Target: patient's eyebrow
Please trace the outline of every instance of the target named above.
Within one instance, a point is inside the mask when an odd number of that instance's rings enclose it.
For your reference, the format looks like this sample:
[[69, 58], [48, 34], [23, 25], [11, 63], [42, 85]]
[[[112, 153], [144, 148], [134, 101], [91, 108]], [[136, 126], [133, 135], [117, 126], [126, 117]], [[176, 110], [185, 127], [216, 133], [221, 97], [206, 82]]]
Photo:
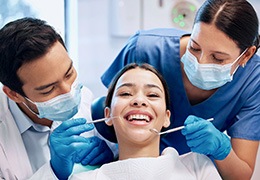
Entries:
[[154, 84], [146, 84], [145, 87], [152, 88], [156, 88], [160, 90], [162, 92], [164, 91], [158, 86]]
[[[121, 85], [117, 87], [117, 90], [123, 87], [133, 87], [137, 86], [133, 83], [123, 83], [125, 84], [121, 84]], [[145, 84], [144, 87], [147, 88], [156, 88], [160, 90], [162, 92], [164, 91], [158, 86], [154, 84]]]
[[123, 87], [132, 87], [136, 85], [132, 83], [124, 83], [122, 84], [115, 89], [119, 89]]

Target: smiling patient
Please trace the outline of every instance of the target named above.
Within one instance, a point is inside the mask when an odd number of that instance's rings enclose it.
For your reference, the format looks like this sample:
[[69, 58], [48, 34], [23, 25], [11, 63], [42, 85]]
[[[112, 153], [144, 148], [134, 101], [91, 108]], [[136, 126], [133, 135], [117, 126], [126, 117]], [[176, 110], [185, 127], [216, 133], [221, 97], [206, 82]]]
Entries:
[[106, 125], [113, 126], [115, 130], [119, 148], [119, 160], [102, 166], [95, 170], [72, 175], [70, 179], [127, 179], [131, 180], [136, 179], [196, 179], [202, 180], [203, 179], [221, 179], [215, 167], [209, 158], [204, 155], [194, 153], [190, 153], [180, 156], [174, 148], [169, 147], [164, 150], [161, 155], [159, 150], [160, 136], [150, 132], [149, 129], [154, 128], [160, 130], [164, 127], [168, 127], [170, 124], [169, 97], [166, 83], [160, 74], [151, 66], [147, 64], [137, 65], [139, 64], [129, 64], [120, 71], [114, 79], [109, 88], [106, 101], [105, 116], [109, 118], [115, 116], [119, 119], [110, 119]]

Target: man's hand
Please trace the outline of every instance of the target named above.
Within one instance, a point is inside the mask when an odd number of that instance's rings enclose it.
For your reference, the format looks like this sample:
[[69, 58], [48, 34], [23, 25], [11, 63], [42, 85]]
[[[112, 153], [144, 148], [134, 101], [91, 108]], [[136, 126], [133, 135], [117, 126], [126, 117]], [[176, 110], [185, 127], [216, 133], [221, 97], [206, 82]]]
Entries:
[[74, 163], [81, 163], [86, 166], [87, 164], [92, 165], [102, 164], [113, 160], [113, 154], [112, 152], [105, 142], [97, 137], [92, 137], [86, 138], [80, 135], [81, 133], [92, 130], [95, 127], [91, 124], [86, 124], [86, 120], [82, 118], [74, 119], [63, 122], [60, 126], [56, 128], [50, 136], [51, 166], [57, 178], [62, 179], [67, 179], [70, 175], [73, 169]]

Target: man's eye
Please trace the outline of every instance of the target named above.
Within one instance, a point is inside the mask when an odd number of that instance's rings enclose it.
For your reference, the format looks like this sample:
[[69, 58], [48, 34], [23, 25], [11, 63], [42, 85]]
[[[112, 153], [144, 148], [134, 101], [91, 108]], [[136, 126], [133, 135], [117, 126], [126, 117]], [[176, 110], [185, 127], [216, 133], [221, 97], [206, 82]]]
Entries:
[[66, 76], [65, 76], [67, 79], [71, 77], [73, 75], [73, 71], [70, 73], [66, 74]]
[[50, 90], [45, 92], [41, 92], [41, 94], [46, 95], [51, 94], [49, 93], [53, 92], [54, 88], [54, 85]]

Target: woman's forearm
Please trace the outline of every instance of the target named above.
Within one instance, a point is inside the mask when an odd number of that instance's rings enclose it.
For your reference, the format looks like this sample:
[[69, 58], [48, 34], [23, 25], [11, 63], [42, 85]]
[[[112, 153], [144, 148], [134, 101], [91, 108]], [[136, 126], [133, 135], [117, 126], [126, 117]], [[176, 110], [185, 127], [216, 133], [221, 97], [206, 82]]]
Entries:
[[231, 150], [230, 154], [223, 160], [215, 160], [216, 165], [219, 172], [222, 178], [222, 179], [227, 180], [250, 180], [254, 170], [254, 167], [250, 167], [248, 163], [239, 158], [233, 150]]

